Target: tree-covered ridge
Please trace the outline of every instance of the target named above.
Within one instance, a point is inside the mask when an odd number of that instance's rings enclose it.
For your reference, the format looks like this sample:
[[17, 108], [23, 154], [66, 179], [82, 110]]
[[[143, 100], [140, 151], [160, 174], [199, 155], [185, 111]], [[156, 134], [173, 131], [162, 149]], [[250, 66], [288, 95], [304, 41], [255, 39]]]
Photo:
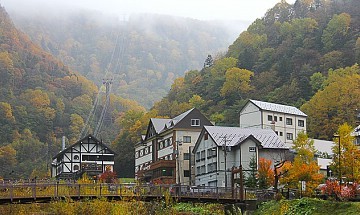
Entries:
[[[73, 72], [52, 56], [44, 51], [38, 46], [32, 43], [27, 36], [15, 28], [4, 8], [0, 8], [0, 128], [1, 139], [0, 148], [0, 178], [11, 178], [45, 177], [52, 157], [59, 152], [61, 144], [60, 140], [63, 135], [67, 136], [70, 144], [77, 140], [83, 127], [99, 90], [95, 84], [79, 74]], [[132, 109], [145, 111], [135, 102], [111, 95], [109, 111], [111, 122], [107, 124], [106, 132], [101, 133], [104, 139], [111, 134], [114, 136], [121, 129], [116, 122], [123, 112]], [[101, 96], [100, 101], [105, 99]]]
[[[359, 12], [358, 1], [312, 1], [298, 0], [294, 5], [290, 5], [283, 1], [268, 11], [264, 17], [253, 22], [246, 31], [242, 32], [229, 49], [224, 57], [215, 59], [214, 66], [204, 68], [200, 71], [195, 70], [187, 72], [184, 78], [179, 78], [173, 83], [171, 91], [154, 108], [161, 115], [173, 116], [184, 110], [179, 111], [179, 106], [186, 108], [190, 106], [196, 106], [218, 124], [238, 126], [238, 113], [248, 98], [291, 105], [299, 107], [311, 99], [319, 90], [323, 90], [326, 82], [332, 72], [338, 69], [352, 66], [360, 61]], [[309, 124], [310, 134], [314, 137], [331, 138], [330, 133], [336, 130], [337, 126], [332, 126], [326, 134], [319, 135], [312, 131], [323, 129], [324, 124], [316, 125], [312, 121], [323, 121], [308, 111], [310, 120]], [[346, 117], [342, 116], [336, 123], [342, 123], [346, 121], [354, 125], [356, 116], [355, 109], [347, 112]], [[339, 111], [353, 108], [359, 103], [356, 96], [350, 98], [344, 96], [337, 99], [350, 99], [352, 106], [342, 106]], [[354, 90], [355, 95], [359, 85], [357, 81], [350, 81], [347, 87]], [[345, 69], [358, 73], [358, 66]], [[341, 80], [336, 78], [335, 82]]]
[[38, 16], [26, 14], [22, 15], [15, 11], [12, 15], [17, 25], [30, 36], [33, 41], [60, 59], [72, 69], [78, 71], [83, 75], [96, 83], [101, 83], [106, 68], [116, 79], [113, 86], [117, 95], [135, 100], [149, 109], [154, 103], [165, 96], [175, 78], [183, 76], [185, 71], [194, 68], [201, 68], [203, 59], [208, 54], [224, 50], [229, 43], [229, 31], [220, 24], [177, 17], [147, 14], [131, 16], [125, 19], [106, 16], [102, 14], [88, 11], [68, 13], [57, 15], [50, 15]]
[[114, 142], [115, 146], [125, 150], [118, 158], [117, 170], [123, 170], [124, 176], [133, 176], [134, 163], [124, 162], [134, 158], [133, 143], [140, 141], [139, 137], [146, 129], [149, 118], [159, 116], [173, 117], [193, 107], [197, 108], [218, 125], [238, 126], [239, 112], [248, 99], [256, 99], [300, 107], [308, 116], [308, 132], [310, 137], [330, 139], [340, 124], [347, 122], [354, 127], [356, 118], [355, 109], [360, 103], [359, 81], [357, 77], [360, 72], [357, 64], [360, 60], [359, 15], [358, 1], [307, 1], [299, 0], [293, 5], [281, 2], [267, 12], [263, 18], [255, 20], [237, 39], [230, 47], [225, 56], [215, 56], [214, 64], [201, 70], [192, 70], [187, 72], [184, 77], [179, 77], [174, 81], [168, 94], [160, 101], [146, 114], [133, 111], [127, 115], [121, 123], [125, 127]]

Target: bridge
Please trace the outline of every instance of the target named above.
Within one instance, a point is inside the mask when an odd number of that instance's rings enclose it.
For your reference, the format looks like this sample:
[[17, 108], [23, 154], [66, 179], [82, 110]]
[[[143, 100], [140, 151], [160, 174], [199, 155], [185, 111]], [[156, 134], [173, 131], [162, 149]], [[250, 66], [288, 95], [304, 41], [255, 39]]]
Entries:
[[[148, 184], [144, 185], [130, 184], [84, 183], [65, 182], [55, 181], [56, 182], [38, 183], [34, 182], [30, 183], [4, 183], [0, 184], [0, 204], [8, 204], [15, 203], [19, 204], [30, 203], [43, 203], [65, 199], [71, 199], [76, 200], [98, 198], [107, 198], [110, 200], [127, 200], [150, 201], [163, 199], [169, 196], [179, 202], [214, 202], [224, 204], [244, 203], [248, 201], [265, 201], [275, 198], [275, 191], [269, 190], [258, 190], [244, 189], [243, 193], [239, 188], [230, 189], [232, 188], [210, 187], [197, 187], [174, 185], [156, 185]], [[298, 197], [297, 191], [287, 190], [282, 195], [295, 198]]]

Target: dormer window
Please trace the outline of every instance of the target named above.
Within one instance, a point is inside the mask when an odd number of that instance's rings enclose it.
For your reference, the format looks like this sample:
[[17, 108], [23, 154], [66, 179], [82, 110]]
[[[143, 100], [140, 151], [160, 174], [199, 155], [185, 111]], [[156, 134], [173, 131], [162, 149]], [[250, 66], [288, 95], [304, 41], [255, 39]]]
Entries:
[[191, 126], [200, 126], [200, 119], [191, 119]]

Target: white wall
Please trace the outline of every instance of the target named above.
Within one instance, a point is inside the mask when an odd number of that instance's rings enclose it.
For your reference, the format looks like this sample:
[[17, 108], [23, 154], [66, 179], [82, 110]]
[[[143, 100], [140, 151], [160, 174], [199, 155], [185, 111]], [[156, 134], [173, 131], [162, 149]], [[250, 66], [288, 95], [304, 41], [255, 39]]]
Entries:
[[239, 120], [240, 124], [239, 122], [241, 128], [253, 127], [257, 128], [261, 128], [262, 125], [262, 121], [260, 109], [253, 104], [252, 103], [248, 103], [242, 110], [240, 114]]

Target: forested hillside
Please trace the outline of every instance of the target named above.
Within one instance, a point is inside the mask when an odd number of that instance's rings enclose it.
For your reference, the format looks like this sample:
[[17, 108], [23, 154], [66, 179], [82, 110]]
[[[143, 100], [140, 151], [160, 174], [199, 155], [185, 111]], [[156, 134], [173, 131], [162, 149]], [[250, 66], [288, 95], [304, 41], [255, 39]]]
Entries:
[[132, 118], [127, 121], [130, 126], [128, 132], [122, 132], [115, 143], [120, 146], [139, 141], [139, 135], [145, 131], [149, 117], [160, 116], [166, 116], [173, 117], [192, 107], [196, 107], [218, 125], [238, 126], [239, 112], [248, 99], [255, 99], [300, 107], [308, 116], [308, 131], [310, 137], [326, 139], [331, 139], [340, 124], [346, 122], [355, 127], [356, 113], [356, 108], [360, 108], [360, 70], [357, 64], [360, 60], [360, 7], [358, 0], [298, 0], [294, 5], [290, 5], [283, 1], [277, 4], [266, 13], [263, 18], [255, 20], [236, 40], [229, 48], [226, 56], [215, 60], [214, 64], [201, 70], [192, 70], [187, 72], [184, 77], [177, 78], [172, 85], [170, 92], [146, 114], [131, 114]]
[[[26, 178], [35, 177], [42, 178], [48, 176], [49, 166], [51, 162], [51, 158], [59, 152], [61, 138], [64, 134], [68, 139], [67, 144], [72, 143], [79, 138], [80, 133], [84, 126], [87, 117], [93, 105], [93, 101], [98, 93], [97, 85], [79, 74], [73, 72], [62, 63], [36, 45], [32, 43], [28, 37], [16, 29], [5, 10], [1, 6], [0, 11], [0, 114], [0, 135], [1, 139], [0, 148], [0, 178]], [[120, 129], [116, 122], [123, 112], [132, 109], [139, 111], [145, 111], [137, 103], [112, 95], [109, 110], [109, 116], [113, 120], [106, 125], [101, 137], [105, 137], [111, 133], [114, 137]], [[89, 121], [89, 132], [93, 130], [93, 121]], [[103, 106], [100, 101], [99, 107]]]
[[[225, 50], [232, 41], [233, 37], [229, 34], [229, 30], [220, 23], [202, 21], [186, 18], [149, 14], [139, 14], [124, 18], [111, 17], [97, 12], [89, 11], [47, 12], [42, 14], [27, 12], [21, 13], [15, 9], [11, 14], [17, 26], [30, 36], [32, 40], [44, 49], [60, 59], [72, 69], [78, 71], [83, 75], [99, 85], [104, 77], [105, 70], [116, 80], [113, 85], [114, 94], [137, 101], [145, 107], [150, 108], [154, 103], [166, 95], [174, 79], [184, 75], [185, 71], [194, 68], [198, 69], [202, 67], [203, 62], [208, 54], [214, 54]], [[244, 29], [244, 26], [236, 26], [240, 29]]]
[[[347, 122], [354, 127], [356, 118], [356, 108], [360, 108], [360, 70], [357, 64], [360, 60], [360, 9], [358, 0], [299, 0], [292, 6], [283, 1], [268, 11], [263, 18], [255, 20], [232, 44], [224, 55], [214, 56], [214, 63], [201, 68], [207, 55], [198, 54], [217, 47], [223, 39], [221, 28], [212, 27], [193, 20], [183, 23], [175, 19], [170, 23], [155, 24], [154, 17], [131, 18], [125, 22], [99, 24], [97, 18], [80, 15], [69, 20], [61, 18], [56, 26], [43, 18], [38, 24], [32, 21], [26, 22], [19, 15], [17, 23], [40, 45], [34, 45], [27, 36], [15, 29], [5, 10], [1, 8], [0, 39], [0, 115], [1, 136], [0, 151], [0, 176], [5, 177], [24, 177], [45, 176], [49, 159], [59, 151], [60, 137], [65, 134], [71, 142], [77, 139], [98, 93], [104, 93], [103, 89], [98, 90], [95, 84], [84, 77], [88, 77], [99, 82], [104, 78], [114, 78], [113, 86], [118, 94], [132, 97], [149, 107], [153, 101], [166, 95], [147, 112], [135, 102], [112, 95], [107, 124], [101, 138], [117, 136], [112, 146], [118, 154], [116, 161], [116, 171], [120, 177], [131, 177], [134, 173], [134, 144], [140, 140], [140, 135], [144, 133], [150, 117], [173, 117], [195, 106], [218, 125], [238, 126], [238, 113], [249, 98], [298, 106], [308, 115], [308, 132], [310, 137], [330, 139], [340, 124]], [[68, 68], [40, 48], [40, 46], [70, 65], [74, 70]], [[142, 20], [150, 21], [145, 23], [149, 28], [140, 27]], [[189, 28], [194, 23], [196, 31]], [[171, 83], [171, 91], [165, 93]], [[84, 76], [77, 74], [76, 70], [80, 71]]]

